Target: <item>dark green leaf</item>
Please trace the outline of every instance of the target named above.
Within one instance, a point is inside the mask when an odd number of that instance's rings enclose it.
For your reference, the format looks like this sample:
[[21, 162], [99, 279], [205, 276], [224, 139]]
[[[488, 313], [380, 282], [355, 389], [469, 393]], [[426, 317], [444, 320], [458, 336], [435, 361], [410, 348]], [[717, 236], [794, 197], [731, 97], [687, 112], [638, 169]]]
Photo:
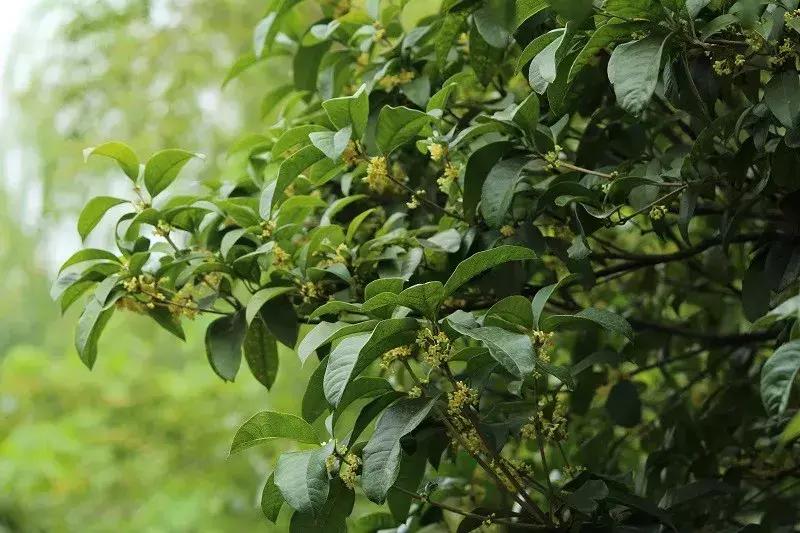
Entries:
[[168, 149], [156, 153], [147, 161], [144, 171], [144, 183], [146, 188], [153, 198], [156, 196], [170, 185], [176, 178], [180, 171], [190, 159], [195, 158], [205, 159], [204, 154], [194, 153], [179, 149]]
[[277, 343], [261, 319], [256, 319], [249, 324], [243, 345], [244, 355], [253, 376], [269, 390], [272, 386], [277, 375], [279, 361]]
[[800, 341], [795, 340], [782, 345], [768, 358], [761, 370], [761, 393], [762, 401], [767, 412], [771, 416], [779, 415], [786, 411], [794, 380], [800, 370]]
[[240, 367], [242, 352], [241, 350], [246, 331], [246, 323], [243, 313], [237, 313], [218, 318], [209, 325], [206, 331], [205, 342], [207, 357], [214, 372], [225, 381], [233, 381]]
[[536, 256], [532, 250], [520, 246], [504, 245], [492, 249], [479, 252], [460, 262], [444, 286], [445, 296], [451, 295], [460, 287], [472, 279], [486, 271], [506, 262], [512, 261], [536, 259]]
[[307, 444], [319, 444], [319, 438], [315, 430], [304, 420], [294, 415], [267, 411], [262, 411], [249, 418], [236, 432], [229, 453], [234, 454], [251, 447], [263, 444], [277, 438], [288, 439]]

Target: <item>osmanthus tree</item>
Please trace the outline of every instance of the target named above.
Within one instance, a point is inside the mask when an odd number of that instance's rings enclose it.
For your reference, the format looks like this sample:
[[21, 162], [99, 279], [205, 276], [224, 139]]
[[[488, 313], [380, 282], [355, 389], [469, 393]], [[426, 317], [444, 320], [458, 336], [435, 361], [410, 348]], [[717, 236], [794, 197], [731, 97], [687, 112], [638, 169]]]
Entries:
[[[264, 95], [264, 108], [281, 108], [280, 121], [233, 144], [229, 155], [243, 162], [238, 182], [212, 185], [204, 195], [169, 195], [170, 186], [194, 153], [177, 149], [159, 151], [144, 163], [123, 143], [111, 142], [86, 150], [116, 160], [134, 190], [128, 198], [94, 197], [79, 216], [78, 229], [85, 238], [111, 206], [126, 206], [114, 232], [117, 250], [84, 249], [66, 261], [54, 289], [64, 309], [87, 294], [75, 345], [86, 366], [94, 365], [100, 333], [116, 309], [142, 313], [182, 339], [181, 320], [210, 314], [204, 347], [211, 367], [223, 380], [235, 379], [243, 356], [253, 374], [268, 389], [278, 373], [277, 344], [284, 344], [315, 369], [295, 415], [262, 411], [244, 423], [233, 438], [232, 453], [276, 438], [295, 440], [298, 450], [281, 454], [263, 489], [262, 510], [273, 522], [282, 508], [290, 508], [292, 531], [458, 530], [627, 531], [791, 531], [798, 521], [800, 418], [792, 391], [800, 363], [798, 313], [800, 162], [800, 15], [796, 0], [609, 0], [603, 1], [485, 0], [317, 2], [274, 0], [253, 33], [253, 49], [234, 65], [228, 79], [272, 54], [293, 55], [292, 82]], [[356, 492], [386, 507], [380, 512], [351, 517]]]

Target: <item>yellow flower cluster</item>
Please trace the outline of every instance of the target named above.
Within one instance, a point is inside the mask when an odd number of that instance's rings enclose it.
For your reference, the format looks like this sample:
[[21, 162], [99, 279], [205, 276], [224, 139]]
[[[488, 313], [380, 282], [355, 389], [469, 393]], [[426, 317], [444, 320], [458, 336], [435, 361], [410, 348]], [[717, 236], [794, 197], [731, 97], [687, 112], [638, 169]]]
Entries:
[[314, 283], [309, 281], [302, 283], [299, 288], [304, 303], [309, 303], [312, 301], [321, 297], [321, 291], [319, 287]]
[[414, 193], [411, 198], [406, 204], [407, 208], [412, 209], [416, 209], [421, 205], [421, 201], [425, 196], [425, 190], [421, 189], [417, 189]]
[[173, 228], [170, 224], [163, 220], [159, 220], [153, 232], [156, 236], [165, 237], [169, 235]]
[[455, 444], [462, 444], [467, 452], [473, 455], [476, 455], [482, 452], [482, 440], [474, 427], [467, 418], [461, 414], [451, 415], [450, 420], [454, 428], [455, 434], [451, 435], [451, 441]]
[[270, 221], [264, 220], [266, 221], [261, 221], [260, 225], [261, 231], [261, 235], [262, 239], [266, 240], [271, 238], [276, 228], [276, 222], [269, 220]]
[[553, 150], [546, 153], [544, 158], [547, 163], [547, 167], [550, 169], [557, 169], [560, 165], [560, 156], [562, 149], [562, 147], [558, 145], [555, 145]]
[[343, 483], [350, 489], [354, 488], [361, 464], [361, 459], [357, 456], [349, 452], [342, 460], [339, 470], [339, 476]]
[[402, 70], [396, 74], [388, 74], [382, 77], [378, 82], [379, 86], [383, 89], [388, 92], [399, 86], [404, 85], [410, 82], [415, 78], [415, 73], [412, 71], [406, 70]]
[[349, 167], [353, 167], [357, 165], [360, 160], [361, 156], [358, 144], [354, 141], [350, 140], [342, 154], [342, 159]]
[[[199, 308], [193, 297], [194, 288], [193, 284], [187, 284], [168, 298], [159, 287], [159, 281], [147, 274], [126, 278], [122, 283], [125, 290], [133, 297], [121, 299], [118, 307], [136, 312], [144, 312], [144, 309], [153, 309], [158, 305], [166, 307], [173, 316], [178, 317], [185, 316], [193, 320], [199, 313]], [[138, 299], [132, 296], [138, 296]]]
[[442, 176], [437, 179], [437, 183], [443, 192], [448, 192], [449, 187], [458, 179], [460, 171], [460, 167], [448, 161], [445, 166]]
[[388, 370], [394, 361], [402, 361], [407, 359], [412, 355], [412, 351], [410, 346], [400, 346], [384, 353], [382, 357], [380, 367], [384, 370]]
[[428, 146], [428, 150], [432, 160], [435, 161], [439, 161], [443, 159], [446, 155], [448, 150], [446, 145], [439, 143], [432, 143]]
[[448, 393], [448, 413], [454, 416], [458, 415], [468, 406], [476, 404], [478, 400], [478, 392], [475, 390], [470, 388], [462, 381], [455, 382], [455, 387], [453, 391]]
[[385, 192], [391, 182], [388, 178], [388, 170], [386, 158], [383, 156], [375, 156], [370, 159], [367, 168], [367, 174], [363, 179], [367, 184], [370, 189], [380, 194]]
[[542, 408], [541, 404], [537, 413], [530, 417], [529, 422], [521, 428], [521, 432], [522, 436], [527, 439], [534, 439], [537, 435], [537, 427], [542, 438], [556, 442], [565, 440], [567, 435], [566, 405], [561, 401], [557, 401], [549, 421], [542, 416]]
[[193, 297], [194, 287], [191, 283], [187, 283], [173, 295], [169, 302], [168, 307], [171, 314], [177, 317], [184, 316], [193, 320], [199, 313], [198, 306]]
[[381, 24], [380, 22], [376, 21], [373, 23], [373, 27], [375, 30], [373, 37], [375, 41], [379, 41], [385, 38], [386, 34], [386, 30]]
[[530, 335], [535, 347], [538, 351], [538, 355], [541, 360], [545, 362], [550, 362], [549, 350], [553, 347], [553, 341], [554, 333], [535, 330]]
[[663, 204], [658, 206], [654, 206], [649, 212], [649, 216], [652, 220], [657, 221], [663, 219], [667, 212], [667, 208]]
[[291, 267], [292, 261], [290, 254], [288, 253], [279, 246], [276, 245], [272, 251], [272, 262], [274, 267], [278, 269], [287, 269]]
[[325, 254], [325, 259], [320, 262], [316, 267], [322, 268], [326, 268], [335, 264], [347, 264], [350, 256], [350, 252], [346, 245], [343, 243], [336, 247], [334, 254], [329, 252]]
[[782, 65], [788, 61], [793, 61], [797, 59], [798, 55], [797, 45], [788, 39], [784, 39], [778, 49], [777, 54], [769, 58], [769, 63], [773, 66], [778, 66]]
[[418, 345], [423, 356], [423, 360], [428, 364], [435, 367], [441, 366], [449, 360], [451, 353], [451, 343], [447, 335], [440, 331], [440, 332], [434, 335], [430, 329], [425, 328], [419, 331], [416, 341], [417, 346]]
[[501, 234], [505, 237], [511, 237], [515, 235], [516, 231], [514, 227], [510, 225], [504, 225], [499, 230]]
[[421, 388], [418, 386], [414, 386], [408, 391], [407, 395], [411, 398], [418, 398], [421, 396], [422, 392]]

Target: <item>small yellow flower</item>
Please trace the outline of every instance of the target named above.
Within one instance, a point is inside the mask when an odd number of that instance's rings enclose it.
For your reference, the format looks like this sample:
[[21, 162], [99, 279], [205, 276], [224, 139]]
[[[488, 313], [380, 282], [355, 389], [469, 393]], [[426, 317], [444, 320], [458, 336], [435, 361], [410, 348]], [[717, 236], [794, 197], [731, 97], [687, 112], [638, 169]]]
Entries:
[[455, 389], [448, 394], [448, 413], [455, 416], [460, 414], [464, 408], [477, 403], [478, 397], [478, 393], [476, 390], [469, 388], [462, 380], [455, 383]]
[[363, 179], [367, 184], [370, 189], [378, 193], [382, 193], [386, 191], [389, 182], [388, 177], [388, 170], [386, 158], [383, 156], [375, 156], [370, 159], [367, 169], [367, 174]]
[[271, 221], [263, 221], [260, 223], [261, 231], [261, 237], [265, 240], [271, 238], [276, 228], [276, 222], [269, 220]]
[[418, 386], [414, 386], [407, 393], [410, 398], [418, 398], [421, 396], [422, 392], [420, 387]]
[[169, 235], [172, 230], [172, 226], [163, 220], [159, 220], [154, 230], [154, 234], [161, 237], [165, 237]]
[[410, 346], [400, 346], [384, 353], [382, 357], [380, 367], [384, 370], [389, 370], [393, 362], [406, 360], [412, 355], [412, 351]]
[[658, 206], [654, 206], [650, 211], [649, 216], [653, 221], [657, 221], [663, 219], [667, 212], [667, 208], [663, 204]]
[[291, 256], [284, 250], [279, 246], [276, 245], [272, 250], [272, 254], [273, 266], [278, 269], [287, 269], [291, 267]]
[[428, 146], [428, 150], [432, 160], [435, 161], [440, 161], [446, 156], [447, 152], [447, 146], [440, 143], [433, 143]]
[[516, 231], [514, 227], [510, 225], [505, 225], [500, 228], [500, 232], [505, 238], [511, 237], [515, 235]]
[[339, 470], [339, 476], [343, 483], [351, 490], [355, 487], [356, 480], [361, 464], [361, 459], [357, 456], [349, 452], [342, 460]]

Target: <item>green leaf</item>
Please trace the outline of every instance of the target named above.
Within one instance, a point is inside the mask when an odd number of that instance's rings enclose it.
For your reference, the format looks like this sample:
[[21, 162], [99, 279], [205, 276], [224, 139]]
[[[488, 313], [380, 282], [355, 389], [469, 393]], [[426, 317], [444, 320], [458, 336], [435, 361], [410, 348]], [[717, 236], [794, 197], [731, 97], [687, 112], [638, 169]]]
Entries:
[[249, 448], [263, 444], [277, 438], [288, 439], [307, 444], [318, 444], [320, 439], [313, 427], [303, 419], [294, 415], [269, 411], [263, 411], [254, 415], [242, 424], [236, 432], [230, 450], [230, 454], [234, 454]]
[[261, 499], [261, 508], [264, 515], [271, 523], [276, 523], [278, 518], [281, 507], [283, 506], [284, 500], [282, 495], [274, 480], [274, 473], [271, 473], [262, 490]]
[[269, 390], [272, 386], [277, 375], [279, 362], [277, 344], [276, 340], [270, 333], [263, 321], [259, 319], [253, 321], [249, 324], [243, 345], [244, 356], [254, 377]]
[[179, 318], [172, 314], [167, 308], [161, 307], [156, 307], [156, 308], [148, 310], [147, 314], [160, 326], [167, 331], [180, 339], [185, 341], [185, 335]]
[[366, 90], [366, 85], [362, 84], [356, 92], [351, 96], [330, 99], [322, 103], [322, 105], [333, 125], [340, 130], [351, 127], [355, 140], [361, 140], [365, 132], [369, 115], [369, 97]]
[[788, 70], [774, 75], [764, 89], [764, 100], [768, 108], [779, 122], [784, 126], [788, 128], [793, 128], [797, 126], [800, 115], [800, 84], [800, 78], [795, 70]]
[[204, 154], [194, 153], [179, 149], [168, 149], [156, 153], [147, 161], [144, 171], [144, 183], [146, 188], [153, 198], [155, 197], [170, 185], [176, 178], [181, 170], [191, 158], [206, 159]]
[[441, 305], [445, 297], [443, 284], [439, 280], [425, 283], [414, 285], [403, 290], [399, 295], [399, 304], [417, 311], [426, 317], [433, 320], [436, 316]]
[[562, 286], [574, 280], [577, 276], [573, 274], [563, 278], [556, 283], [542, 288], [533, 297], [531, 304], [533, 323], [533, 328], [538, 329], [543, 311], [546, 304], [549, 299], [556, 290]]
[[308, 382], [302, 399], [301, 408], [301, 412], [303, 419], [310, 423], [314, 422], [318, 418], [328, 409], [328, 405], [324, 395], [323, 384], [324, 376], [329, 357], [325, 356], [318, 364]]
[[504, 49], [493, 47], [485, 40], [478, 30], [476, 25], [472, 24], [469, 35], [469, 57], [470, 63], [479, 81], [485, 86], [491, 83], [502, 61], [504, 54]]
[[75, 253], [63, 263], [59, 269], [58, 274], [62, 272], [68, 267], [79, 263], [90, 262], [94, 263], [99, 262], [112, 262], [110, 263], [120, 264], [120, 259], [112, 253], [101, 249], [90, 249], [82, 249]]
[[370, 402], [362, 409], [353, 425], [353, 429], [348, 437], [348, 441], [350, 446], [356, 443], [360, 435], [379, 414], [390, 405], [399, 399], [407, 397], [404, 393], [397, 391], [390, 391], [376, 398]]
[[503, 245], [492, 249], [479, 252], [462, 261], [455, 269], [445, 284], [444, 289], [446, 297], [452, 294], [461, 286], [482, 273], [504, 263], [511, 261], [536, 259], [536, 254], [531, 250], [524, 247], [508, 245]]
[[348, 384], [376, 359], [389, 350], [413, 342], [416, 337], [416, 332], [419, 326], [416, 320], [411, 318], [391, 318], [379, 322], [371, 334], [364, 333], [345, 338], [332, 350], [324, 381], [325, 396], [331, 405], [337, 406]]
[[435, 399], [428, 400], [419, 398], [401, 400], [389, 407], [381, 417], [377, 424], [376, 429], [363, 451], [363, 460], [362, 483], [365, 495], [372, 501], [378, 503], [383, 503], [389, 490], [397, 478], [399, 472], [401, 448], [401, 439], [413, 431], [428, 415], [435, 403]]
[[271, 200], [272, 207], [285, 196], [285, 191], [304, 170], [326, 157], [324, 153], [314, 146], [305, 146], [293, 154], [282, 162], [279, 168], [278, 175], [275, 183], [274, 194]]
[[658, 36], [651, 36], [644, 39], [619, 45], [613, 51], [608, 66], [608, 77], [614, 88], [618, 105], [627, 111], [638, 116], [648, 105], [656, 88], [661, 68], [662, 53], [668, 37]]
[[645, 23], [637, 22], [620, 22], [622, 23], [607, 24], [602, 26], [595, 31], [578, 54], [573, 62], [568, 75], [568, 82], [570, 85], [577, 76], [590, 62], [600, 51], [620, 41], [629, 39], [632, 33], [643, 30]]
[[406, 281], [402, 278], [393, 278], [381, 278], [374, 280], [367, 284], [364, 290], [364, 297], [365, 301], [368, 300], [381, 293], [387, 292], [395, 294], [399, 294], [403, 290], [403, 286]]
[[456, 321], [449, 320], [450, 325], [459, 333], [483, 343], [492, 357], [514, 376], [521, 377], [527, 376], [535, 369], [535, 359], [531, 339], [527, 334], [513, 333], [501, 328], [492, 326], [473, 328], [468, 327]]
[[239, 312], [234, 314], [221, 317], [212, 322], [206, 330], [205, 343], [207, 358], [214, 372], [225, 381], [233, 381], [240, 367], [242, 352], [241, 350], [246, 331], [246, 324], [243, 313]]
[[279, 457], [275, 471], [275, 483], [278, 487], [286, 502], [294, 509], [302, 513], [307, 513], [317, 516], [322, 510], [329, 494], [329, 481], [326, 463], [326, 459], [333, 451], [334, 444], [332, 440], [328, 445], [315, 450], [299, 452], [284, 453]]
[[567, 2], [559, 0], [550, 0], [549, 2], [554, 11], [559, 15], [565, 19], [580, 22], [586, 19], [592, 13], [592, 0], [571, 0]]
[[333, 414], [331, 422], [331, 427], [336, 427], [336, 423], [339, 417], [350, 404], [360, 399], [374, 397], [394, 390], [390, 383], [385, 378], [365, 376], [354, 379], [347, 387]]
[[547, 32], [537, 37], [528, 43], [518, 58], [515, 69], [515, 73], [521, 72], [523, 68], [542, 52], [546, 48], [557, 39], [563, 38], [565, 29], [559, 28]]
[[395, 482], [387, 495], [387, 503], [392, 515], [398, 523], [404, 523], [408, 516], [411, 505], [414, 500], [407, 492], [416, 493], [424, 476], [427, 461], [428, 451], [423, 445], [418, 445], [413, 454], [401, 453], [400, 468]]
[[328, 131], [324, 126], [312, 124], [302, 125], [290, 128], [283, 132], [273, 145], [271, 150], [272, 156], [277, 158], [282, 156], [287, 151], [300, 145], [307, 145], [310, 141], [310, 133]]
[[793, 383], [800, 369], [800, 341], [795, 340], [780, 346], [767, 360], [764, 364], [761, 371], [761, 396], [765, 409], [770, 416], [780, 415], [784, 413], [788, 405]]
[[347, 126], [336, 132], [329, 131], [315, 132], [309, 135], [312, 145], [319, 149], [325, 156], [334, 161], [338, 161], [344, 151], [347, 147], [352, 135], [352, 128]]
[[441, 27], [436, 37], [434, 45], [436, 59], [436, 63], [440, 71], [444, 70], [447, 64], [447, 59], [450, 52], [460, 33], [466, 18], [466, 13], [447, 13], [443, 18]]
[[90, 147], [83, 150], [84, 160], [88, 160], [90, 156], [95, 155], [107, 157], [115, 160], [126, 175], [134, 182], [137, 180], [139, 173], [139, 161], [134, 151], [127, 145], [121, 142], [111, 141], [94, 147]]
[[296, 350], [301, 362], [305, 362], [309, 355], [320, 347], [332, 342], [338, 338], [372, 329], [377, 322], [373, 321], [369, 321], [356, 324], [352, 324], [344, 322], [323, 322], [316, 325], [301, 341]]
[[633, 340], [635, 334], [630, 324], [622, 317], [609, 311], [595, 308], [587, 308], [575, 315], [552, 315], [541, 321], [541, 326], [544, 331], [552, 331], [556, 329], [580, 329], [590, 326], [598, 326], [610, 332], [621, 335], [631, 340]]
[[[530, 84], [534, 91], [540, 94], [544, 93], [549, 85], [555, 81], [557, 76], [558, 58], [559, 51], [563, 45], [567, 32], [563, 31], [558, 35], [537, 54], [532, 58], [528, 73], [528, 79]], [[540, 42], [535, 41], [528, 46], [533, 47], [529, 53], [533, 52], [539, 44], [546, 42], [544, 39]], [[520, 63], [526, 57], [523, 51], [523, 56], [520, 60]]]
[[784, 429], [781, 434], [780, 439], [781, 443], [785, 445], [800, 437], [800, 411], [798, 411], [793, 417]]
[[524, 157], [499, 161], [491, 170], [483, 183], [480, 208], [485, 220], [490, 227], [500, 227], [506, 218], [512, 202], [517, 185], [521, 177], [521, 173], [530, 160]]
[[516, 11], [516, 7], [515, 3], [508, 0], [486, 0], [481, 7], [473, 13], [474, 24], [482, 37], [489, 45], [495, 48], [505, 48], [509, 44], [511, 37], [512, 27], [514, 23]]
[[248, 302], [245, 315], [247, 323], [250, 324], [265, 304], [276, 297], [292, 292], [296, 291], [296, 287], [291, 286], [285, 287], [270, 287], [260, 290], [254, 294], [252, 296]]
[[601, 480], [590, 479], [573, 492], [567, 496], [566, 502], [569, 507], [589, 516], [597, 509], [598, 503], [606, 498], [609, 493], [608, 488], [605, 483]]
[[641, 420], [641, 402], [637, 388], [635, 384], [628, 380], [622, 380], [614, 385], [608, 395], [605, 406], [613, 422], [618, 425], [624, 427], [633, 427], [639, 424]]
[[352, 512], [355, 501], [355, 495], [353, 491], [345, 486], [341, 479], [335, 478], [331, 480], [328, 497], [322, 509], [316, 516], [312, 514], [295, 512], [292, 516], [288, 533], [345, 533], [349, 531], [346, 519]]
[[79, 234], [82, 240], [85, 240], [88, 235], [97, 225], [108, 210], [115, 206], [127, 202], [127, 200], [106, 196], [101, 196], [90, 199], [79, 215], [77, 226]]
[[413, 140], [429, 123], [432, 117], [421, 111], [402, 106], [396, 107], [384, 106], [379, 113], [376, 132], [376, 142], [378, 147], [383, 154], [388, 155], [397, 148]]
[[467, 161], [464, 174], [464, 186], [463, 201], [464, 213], [468, 220], [474, 220], [477, 207], [480, 200], [485, 180], [491, 170], [508, 150], [511, 146], [511, 142], [499, 141], [486, 144], [472, 152]]
[[230, 68], [223, 81], [221, 87], [224, 89], [228, 83], [237, 77], [243, 72], [259, 62], [260, 59], [255, 57], [255, 56], [251, 51], [239, 57]]
[[[92, 297], [89, 301], [80, 317], [76, 328], [75, 337], [75, 347], [83, 363], [90, 369], [92, 369], [96, 359], [97, 353], [97, 343], [102, 332], [114, 311], [114, 306], [106, 308], [104, 301], [99, 301], [96, 297]], [[100, 292], [105, 292], [108, 287], [101, 284], [95, 292], [95, 296]], [[109, 284], [117, 280], [109, 278]]]
[[513, 295], [502, 299], [494, 304], [486, 313], [485, 325], [489, 326], [494, 325], [502, 327], [500, 324], [494, 324], [493, 319], [498, 318], [503, 322], [517, 325], [528, 330], [532, 329], [533, 325], [533, 314], [530, 303], [524, 296], [518, 295]]

